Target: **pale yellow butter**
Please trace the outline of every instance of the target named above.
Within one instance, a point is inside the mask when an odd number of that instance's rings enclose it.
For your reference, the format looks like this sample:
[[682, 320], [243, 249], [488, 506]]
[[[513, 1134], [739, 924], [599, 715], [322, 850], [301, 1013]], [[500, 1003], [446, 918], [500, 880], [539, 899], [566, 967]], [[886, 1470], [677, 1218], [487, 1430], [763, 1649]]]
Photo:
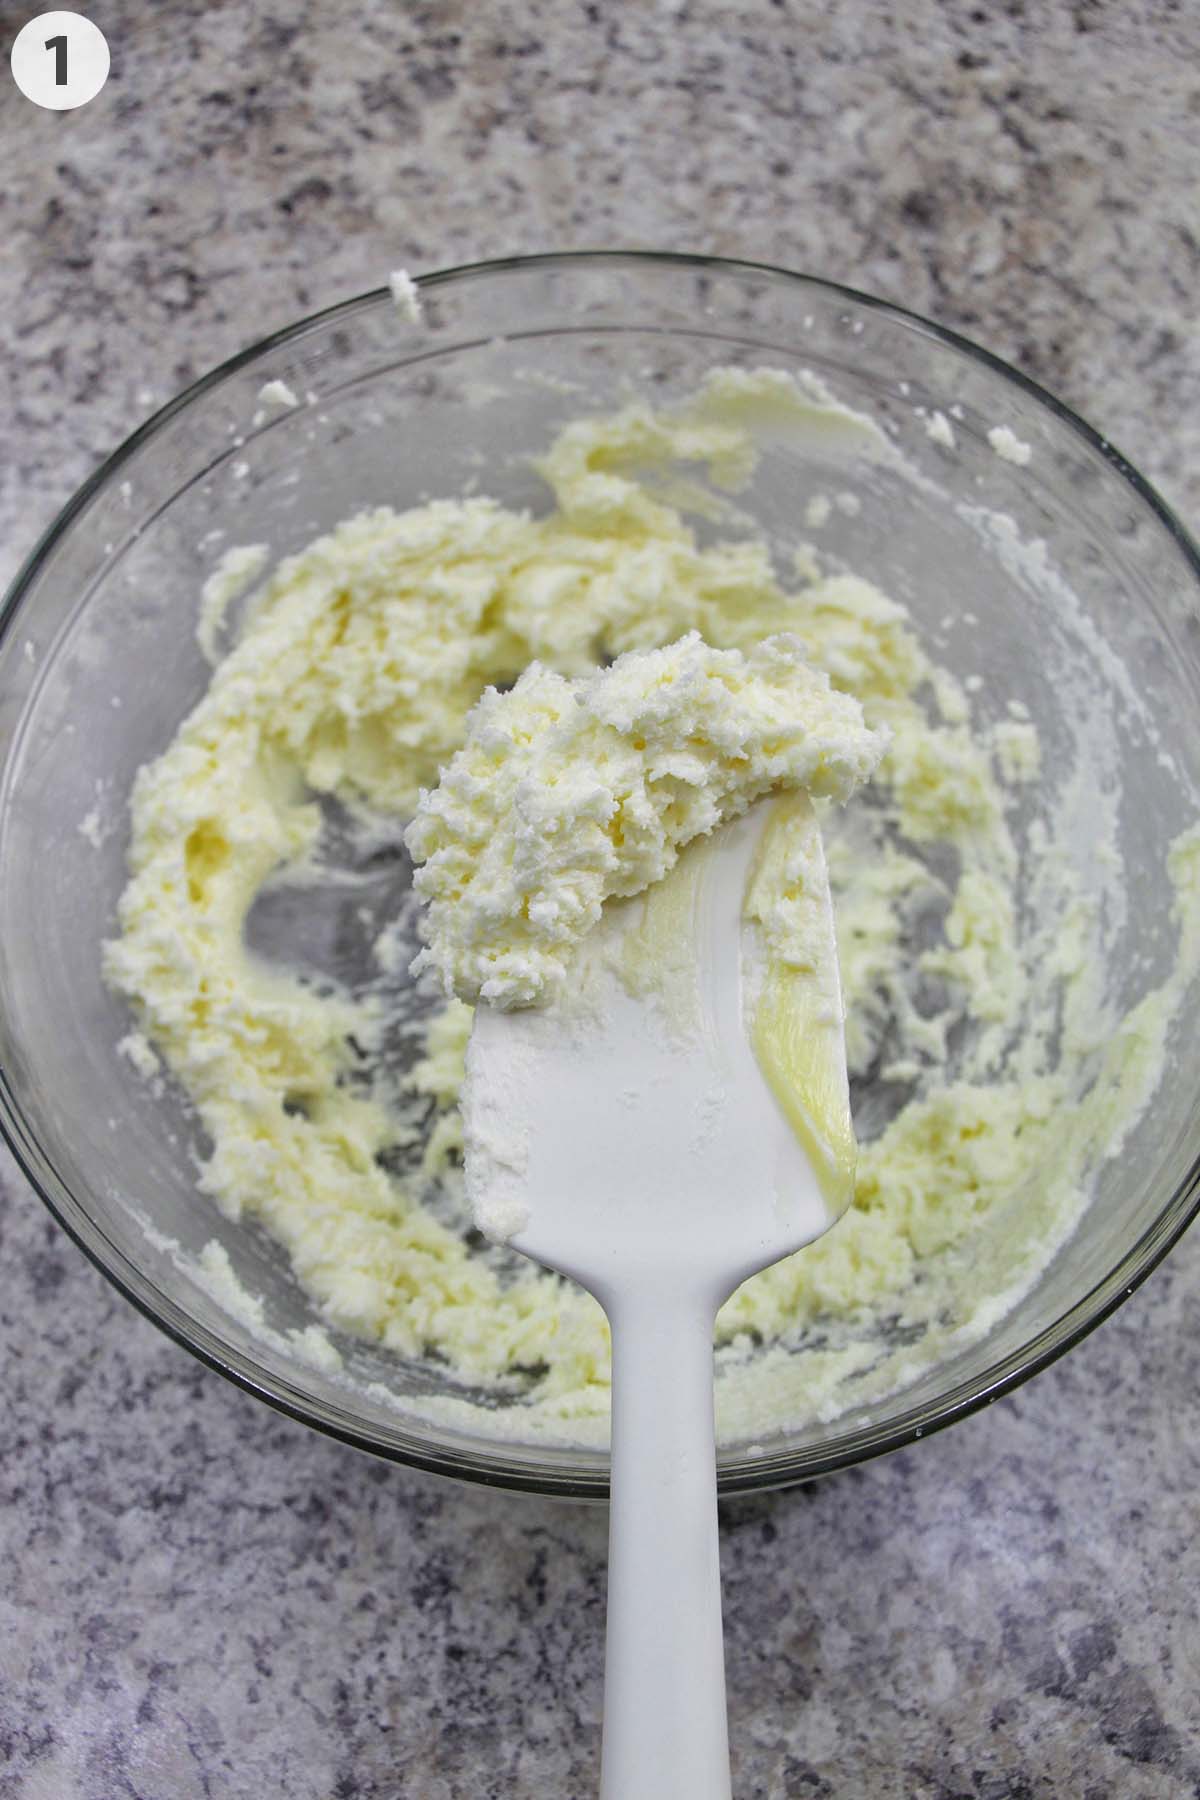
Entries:
[[[385, 994], [323, 993], [249, 954], [242, 937], [248, 910], [267, 879], [308, 866], [321, 835], [320, 795], [405, 820], [464, 742], [467, 716], [489, 684], [512, 684], [534, 659], [559, 676], [585, 676], [628, 649], [658, 649], [695, 630], [713, 649], [746, 651], [782, 631], [892, 739], [866, 802], [852, 801], [828, 837], [852, 1073], [894, 1083], [894, 1117], [862, 1128], [855, 1204], [824, 1240], [744, 1285], [720, 1315], [722, 1429], [757, 1437], [798, 1416], [830, 1415], [848, 1400], [887, 1391], [986, 1321], [1036, 1275], [1078, 1217], [1092, 1172], [1153, 1093], [1173, 1007], [1199, 957], [1194, 839], [1174, 856], [1184, 929], [1174, 974], [1123, 1019], [1103, 994], [1093, 897], [1073, 891], [1066, 864], [1044, 856], [1036, 925], [1026, 926], [1012, 900], [1023, 857], [1011, 830], [1010, 801], [1039, 768], [1032, 734], [986, 743], [961, 688], [927, 656], [903, 607], [853, 575], [781, 580], [767, 545], [748, 536], [700, 540], [669, 493], [674, 470], [732, 489], [753, 474], [756, 436], [813, 415], [871, 453], [865, 427], [777, 374], [740, 373], [674, 414], [637, 406], [570, 426], [542, 460], [548, 508], [536, 518], [479, 498], [362, 514], [275, 567], [201, 701], [134, 787], [129, 880], [105, 966], [147, 1042], [191, 1098], [210, 1149], [200, 1186], [229, 1215], [260, 1220], [280, 1241], [327, 1324], [419, 1358], [432, 1349], [464, 1377], [524, 1397], [509, 1410], [463, 1413], [473, 1428], [601, 1439], [607, 1414], [608, 1330], [590, 1298], [525, 1264], [475, 1254], [456, 1187], [454, 1100], [470, 1012], [455, 1001], [408, 1080], [440, 1110], [421, 1175], [396, 1178], [385, 1154], [415, 1130], [384, 1081], [371, 1091], [348, 1079], [379, 1039]], [[881, 1317], [900, 1324], [907, 1350], [881, 1349], [871, 1333]]]
[[465, 746], [449, 761], [436, 788], [423, 794], [405, 840], [418, 867], [414, 886], [428, 908], [423, 928], [428, 945], [413, 968], [437, 968], [448, 993], [505, 1007], [543, 1002], [562, 979], [572, 950], [598, 921], [604, 900], [637, 895], [669, 873], [682, 847], [739, 814], [768, 791], [799, 788], [843, 800], [872, 772], [885, 748], [886, 734], [867, 728], [857, 701], [831, 688], [828, 676], [807, 666], [798, 640], [779, 634], [743, 651], [713, 649], [694, 632], [661, 649], [627, 653], [611, 667], [572, 682], [534, 663], [508, 694], [489, 690], [469, 716]]

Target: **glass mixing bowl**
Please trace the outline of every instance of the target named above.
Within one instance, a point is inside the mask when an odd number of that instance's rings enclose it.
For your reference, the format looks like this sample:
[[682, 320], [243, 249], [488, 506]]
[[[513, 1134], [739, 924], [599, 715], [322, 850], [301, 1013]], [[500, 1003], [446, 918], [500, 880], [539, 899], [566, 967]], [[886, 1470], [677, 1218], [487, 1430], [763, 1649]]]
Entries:
[[[1196, 551], [1161, 501], [1108, 443], [1048, 395], [983, 351], [913, 315], [826, 283], [766, 268], [685, 257], [614, 254], [532, 258], [449, 271], [422, 281], [423, 321], [407, 322], [382, 291], [346, 303], [282, 331], [201, 380], [139, 429], [77, 493], [37, 548], [6, 599], [0, 632], [0, 1122], [26, 1174], [54, 1214], [125, 1295], [182, 1345], [277, 1408], [361, 1448], [447, 1474], [546, 1492], [596, 1497], [606, 1490], [606, 1454], [428, 1423], [413, 1408], [452, 1385], [444, 1369], [350, 1342], [341, 1374], [301, 1361], [283, 1334], [318, 1317], [271, 1241], [226, 1219], [196, 1190], [195, 1130], [177, 1094], [153, 1091], [115, 1048], [130, 1019], [100, 980], [100, 952], [124, 878], [128, 791], [138, 767], [164, 747], [209, 676], [194, 634], [200, 586], [225, 547], [267, 541], [278, 557], [367, 504], [409, 505], [476, 485], [508, 504], [545, 507], [546, 494], [521, 453], [540, 451], [563, 420], [629, 396], [685, 393], [718, 363], [810, 369], [895, 434], [912, 466], [944, 493], [1009, 515], [1020, 539], [1044, 545], [1034, 575], [922, 487], [885, 470], [797, 462], [786, 441], [769, 448], [743, 504], [767, 538], [796, 539], [798, 494], [832, 486], [865, 501], [835, 508], [821, 547], [907, 604], [947, 665], [1021, 699], [1053, 745], [1060, 695], [1046, 674], [1055, 653], [1095, 663], [1130, 904], [1109, 975], [1128, 1002], [1154, 977], [1173, 940], [1164, 847], [1200, 810], [1200, 653]], [[794, 1482], [889, 1449], [950, 1423], [1045, 1366], [1127, 1296], [1186, 1227], [1198, 1204], [1200, 994], [1184, 1001], [1154, 1103], [1115, 1157], [1102, 1164], [1083, 1220], [1014, 1310], [891, 1397], [720, 1455], [725, 1491]], [[187, 1260], [215, 1237], [271, 1331], [223, 1305], [190, 1273]], [[361, 896], [353, 891], [304, 921], [313, 957], [334, 964]], [[1025, 467], [996, 457], [986, 432], [1003, 422], [1033, 449]], [[1086, 629], [1072, 625], [1056, 602], [1056, 577], [1081, 597]], [[925, 428], [930, 410], [952, 408], [953, 456]], [[302, 404], [264, 408], [258, 392], [267, 380], [286, 381]], [[1161, 725], [1157, 746], [1142, 728], [1148, 707]]]

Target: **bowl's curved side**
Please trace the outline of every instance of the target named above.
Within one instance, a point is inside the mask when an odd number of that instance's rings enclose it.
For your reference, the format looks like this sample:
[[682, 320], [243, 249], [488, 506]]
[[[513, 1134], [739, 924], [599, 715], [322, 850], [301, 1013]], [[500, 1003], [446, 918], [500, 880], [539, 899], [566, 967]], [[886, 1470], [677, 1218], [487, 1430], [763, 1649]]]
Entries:
[[[78, 491], [35, 547], [0, 607], [0, 863], [10, 869], [44, 830], [49, 720], [65, 698], [51, 691], [64, 654], [99, 688], [111, 671], [80, 656], [78, 622], [94, 594], [124, 592], [122, 621], [134, 635], [144, 629], [149, 556], [168, 553], [180, 494], [202, 508], [206, 490], [231, 509], [229, 531], [251, 524], [240, 497], [254, 495], [255, 457], [268, 458], [298, 424], [275, 420], [247, 433], [259, 386], [270, 377], [312, 393], [311, 414], [398, 368], [414, 383], [442, 381], [449, 354], [498, 343], [520, 344], [525, 357], [550, 329], [603, 349], [623, 333], [660, 347], [666, 363], [681, 332], [719, 354], [794, 341], [815, 359], [850, 356], [861, 342], [898, 368], [901, 349], [927, 386], [953, 369], [957, 393], [1006, 396], [1006, 413], [1028, 421], [1075, 472], [1070, 514], [1085, 539], [1101, 501], [1128, 522], [1118, 553], [1144, 565], [1164, 594], [1155, 630], [1185, 665], [1181, 678], [1200, 694], [1200, 655], [1195, 644], [1200, 555], [1165, 503], [1107, 441], [1037, 385], [977, 346], [908, 312], [834, 284], [754, 264], [619, 251], [525, 258], [448, 270], [420, 280], [425, 321], [402, 337], [386, 289], [354, 298], [271, 335], [204, 377], [135, 431]], [[602, 1498], [608, 1486], [603, 1451], [507, 1442], [373, 1404], [269, 1344], [183, 1279], [167, 1238], [188, 1247], [182, 1212], [155, 1245], [137, 1226], [169, 1172], [169, 1151], [145, 1168], [143, 1194], [129, 1193], [108, 1130], [128, 1098], [108, 1074], [115, 1018], [101, 993], [76, 982], [71, 1022], [79, 1042], [92, 1044], [93, 1121], [48, 1092], [36, 1007], [11, 924], [33, 919], [31, 889], [0, 878], [0, 915], [9, 949], [0, 951], [0, 1127], [30, 1184], [80, 1247], [143, 1314], [208, 1365], [284, 1413], [358, 1448], [443, 1475], [575, 1498]], [[886, 1405], [880, 1418], [752, 1453], [737, 1447], [721, 1454], [721, 1486], [727, 1493], [802, 1481], [915, 1441], [999, 1398], [1077, 1343], [1146, 1278], [1200, 1210], [1200, 1136], [1173, 1143], [1153, 1217], [1136, 1229], [1112, 1264], [1025, 1340], [929, 1397]], [[108, 772], [102, 722], [77, 758], [79, 817], [98, 765], [117, 793], [178, 716], [179, 696], [198, 693], [206, 673], [188, 638], [168, 679], [150, 685], [135, 667], [124, 678], [163, 691]], [[69, 959], [80, 932], [96, 940], [95, 891], [65, 851], [55, 953]], [[115, 829], [103, 850], [114, 882], [123, 866], [124, 841]], [[307, 529], [299, 510], [276, 515], [282, 537]], [[1180, 1114], [1189, 1076], [1177, 1065], [1169, 1074]], [[912, 411], [892, 387], [885, 399], [897, 418]], [[279, 1275], [263, 1252], [264, 1281]]]

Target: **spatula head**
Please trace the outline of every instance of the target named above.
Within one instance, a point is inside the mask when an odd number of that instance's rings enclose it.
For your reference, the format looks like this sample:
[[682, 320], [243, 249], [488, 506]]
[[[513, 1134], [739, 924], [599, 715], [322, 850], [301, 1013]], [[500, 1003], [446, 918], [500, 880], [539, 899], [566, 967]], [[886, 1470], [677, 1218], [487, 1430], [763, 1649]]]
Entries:
[[[463, 1100], [467, 1190], [481, 1229], [590, 1288], [601, 1300], [619, 1284], [688, 1280], [724, 1295], [754, 1272], [817, 1237], [841, 1214], [853, 1183], [852, 1148], [832, 913], [817, 825], [807, 801], [795, 798], [761, 806], [685, 851], [673, 873], [647, 896], [610, 905], [583, 948], [566, 988], [547, 1007], [501, 1012], [481, 1005], [471, 1035]], [[745, 917], [747, 896], [769, 857], [780, 858], [780, 830], [790, 832], [780, 879], [807, 886], [806, 946], [821, 967], [782, 968], [765, 960], [761, 929]], [[804, 1129], [806, 1093], [821, 1114]]]

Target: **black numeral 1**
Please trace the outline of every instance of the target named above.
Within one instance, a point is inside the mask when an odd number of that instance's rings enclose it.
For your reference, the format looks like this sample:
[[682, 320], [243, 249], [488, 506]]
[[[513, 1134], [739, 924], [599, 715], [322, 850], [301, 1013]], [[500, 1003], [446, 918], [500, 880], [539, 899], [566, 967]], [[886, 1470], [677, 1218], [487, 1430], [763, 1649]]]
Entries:
[[63, 34], [45, 41], [45, 49], [55, 51], [56, 65], [55, 85], [59, 87], [68, 85], [68, 37]]

